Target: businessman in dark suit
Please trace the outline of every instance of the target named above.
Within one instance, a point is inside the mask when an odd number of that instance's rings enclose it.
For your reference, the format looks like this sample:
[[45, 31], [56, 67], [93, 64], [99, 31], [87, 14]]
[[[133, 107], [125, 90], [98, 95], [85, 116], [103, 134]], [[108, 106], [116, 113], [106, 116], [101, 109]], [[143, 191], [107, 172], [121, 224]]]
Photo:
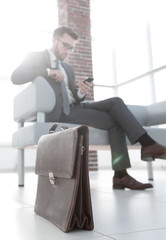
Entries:
[[[41, 76], [45, 78], [52, 87], [56, 95], [56, 105], [53, 111], [46, 116], [46, 121], [56, 121], [80, 124], [84, 124], [101, 129], [105, 129], [109, 131], [112, 160], [112, 167], [115, 172], [113, 179], [113, 189], [123, 189], [127, 188], [135, 190], [142, 190], [153, 187], [151, 184], [138, 182], [127, 173], [127, 169], [131, 167], [126, 142], [126, 134], [132, 144], [138, 142], [142, 145], [141, 152], [141, 158], [145, 159], [149, 157], [166, 159], [166, 148], [153, 140], [146, 132], [138, 122], [121, 99], [117, 97], [110, 98], [102, 101], [87, 103], [83, 102], [87, 93], [90, 89], [91, 83], [81, 81], [77, 87], [75, 81], [75, 76], [73, 68], [63, 60], [68, 56], [69, 52], [73, 50], [75, 42], [78, 38], [77, 34], [67, 27], [61, 27], [54, 30], [52, 45], [51, 49], [46, 50], [43, 52], [35, 52], [28, 55], [17, 69], [12, 73], [12, 82], [15, 84], [23, 84], [34, 80], [36, 77]], [[68, 103], [63, 97], [66, 93]], [[65, 86], [65, 90], [62, 90], [62, 85]]]

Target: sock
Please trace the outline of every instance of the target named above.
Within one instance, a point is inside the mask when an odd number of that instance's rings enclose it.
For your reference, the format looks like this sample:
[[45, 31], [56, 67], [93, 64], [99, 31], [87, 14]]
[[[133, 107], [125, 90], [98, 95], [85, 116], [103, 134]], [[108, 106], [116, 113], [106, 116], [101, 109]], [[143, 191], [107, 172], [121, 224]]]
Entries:
[[127, 175], [128, 175], [127, 170], [126, 172], [126, 168], [125, 170], [117, 171], [114, 172], [114, 177], [118, 178], [122, 178]]
[[145, 134], [141, 136], [138, 140], [138, 141], [141, 145], [145, 147], [148, 146], [152, 145], [156, 142], [146, 133]]

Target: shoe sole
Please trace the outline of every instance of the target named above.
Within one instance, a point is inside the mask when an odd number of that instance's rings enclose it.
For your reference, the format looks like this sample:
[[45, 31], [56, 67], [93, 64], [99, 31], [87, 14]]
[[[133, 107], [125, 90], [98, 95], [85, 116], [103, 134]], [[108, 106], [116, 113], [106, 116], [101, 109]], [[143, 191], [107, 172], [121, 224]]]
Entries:
[[115, 185], [113, 185], [113, 189], [120, 189], [124, 190], [125, 188], [126, 187]]
[[125, 188], [135, 191], [136, 189], [136, 191], [140, 190], [144, 190], [148, 189], [153, 188], [153, 186], [149, 187], [141, 188], [134, 188], [119, 186], [117, 185], [113, 185], [113, 189], [116, 190], [125, 190]]

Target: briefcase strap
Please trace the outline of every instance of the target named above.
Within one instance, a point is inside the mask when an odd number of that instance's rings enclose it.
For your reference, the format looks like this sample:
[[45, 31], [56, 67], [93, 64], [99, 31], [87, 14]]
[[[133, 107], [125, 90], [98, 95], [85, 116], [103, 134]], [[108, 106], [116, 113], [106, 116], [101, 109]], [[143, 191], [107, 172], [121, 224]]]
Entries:
[[57, 131], [62, 131], [68, 129], [68, 127], [64, 125], [58, 124], [60, 123], [56, 123], [52, 125], [49, 129], [49, 134], [51, 134], [55, 132], [55, 131], [59, 132]]

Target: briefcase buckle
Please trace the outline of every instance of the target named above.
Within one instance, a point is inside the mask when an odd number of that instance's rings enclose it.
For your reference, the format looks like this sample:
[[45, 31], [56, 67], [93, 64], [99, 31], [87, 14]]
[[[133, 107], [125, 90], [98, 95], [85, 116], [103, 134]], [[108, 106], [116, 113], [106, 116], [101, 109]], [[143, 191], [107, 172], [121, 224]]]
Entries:
[[53, 172], [49, 172], [49, 178], [50, 182], [52, 185], [56, 185], [57, 183], [57, 178], [55, 178]]

